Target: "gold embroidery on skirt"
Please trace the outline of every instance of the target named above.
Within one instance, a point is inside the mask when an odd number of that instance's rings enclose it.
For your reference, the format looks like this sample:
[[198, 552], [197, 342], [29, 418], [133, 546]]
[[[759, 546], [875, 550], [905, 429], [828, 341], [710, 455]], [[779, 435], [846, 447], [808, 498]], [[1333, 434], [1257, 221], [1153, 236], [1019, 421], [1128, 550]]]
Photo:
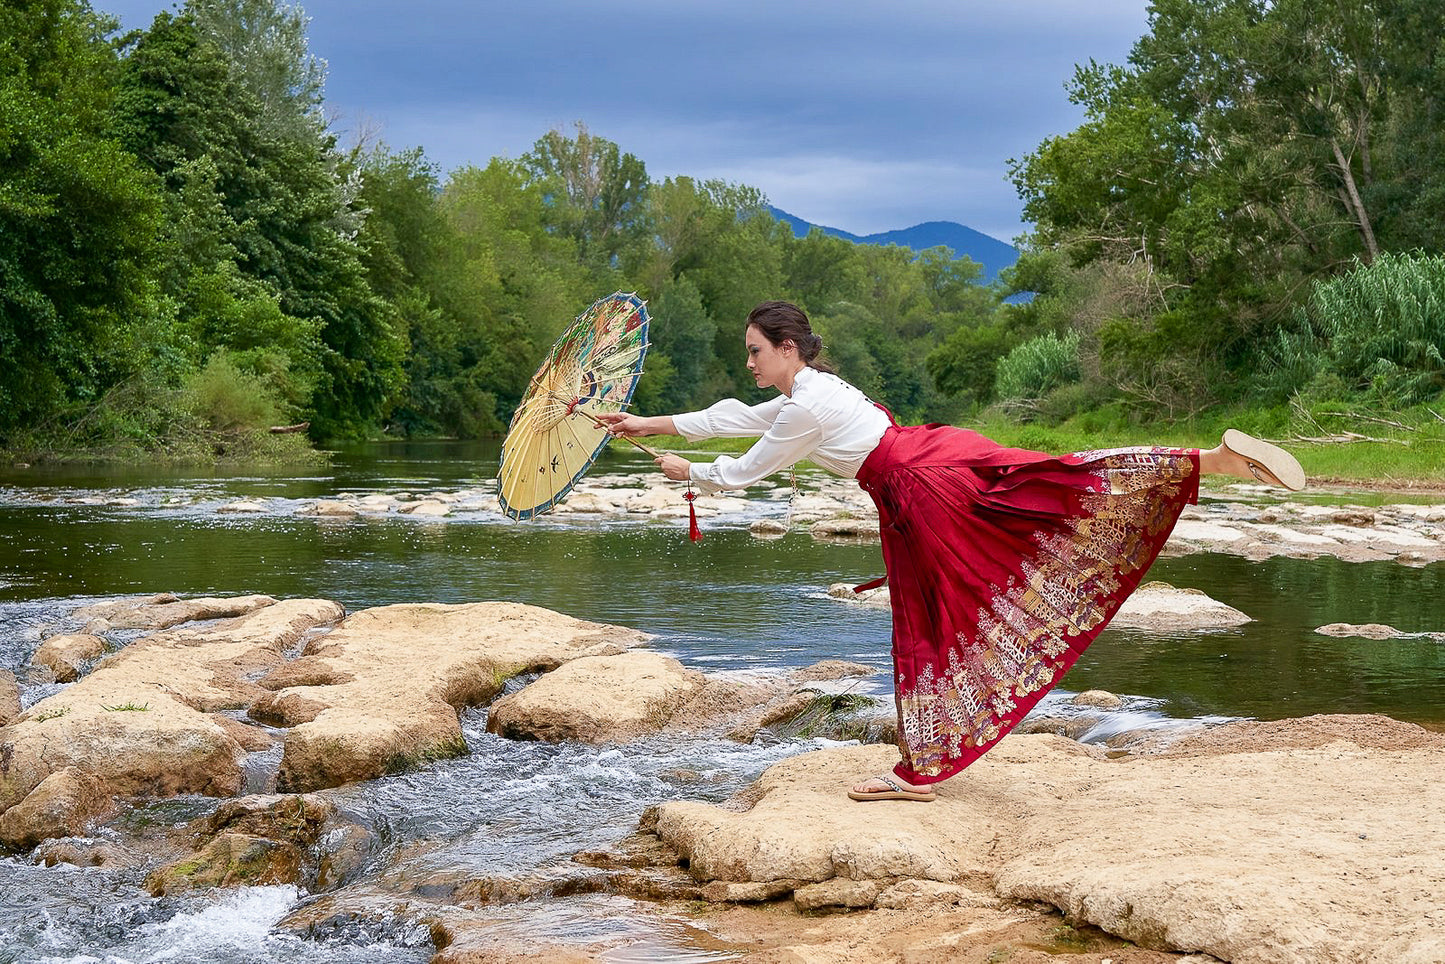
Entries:
[[1141, 569], [1172, 522], [1181, 484], [1194, 472], [1193, 459], [1174, 450], [1141, 448], [1076, 453], [1093, 464], [1085, 470], [1096, 482], [1081, 500], [1081, 515], [1061, 520], [1059, 530], [1033, 534], [1038, 551], [1020, 563], [1020, 578], [1011, 575], [1004, 587], [993, 586], [990, 604], [976, 613], [974, 637], [960, 631], [943, 667], [926, 666], [914, 681], [899, 681], [900, 743], [906, 763], [918, 774], [935, 776], [943, 772], [946, 760], [959, 756], [964, 748], [985, 748], [1001, 736], [1000, 719], [1016, 709], [1016, 699], [1049, 688], [1060, 674], [1070, 639], [1092, 632], [1110, 616], [1107, 600], [1121, 589], [1123, 576]]

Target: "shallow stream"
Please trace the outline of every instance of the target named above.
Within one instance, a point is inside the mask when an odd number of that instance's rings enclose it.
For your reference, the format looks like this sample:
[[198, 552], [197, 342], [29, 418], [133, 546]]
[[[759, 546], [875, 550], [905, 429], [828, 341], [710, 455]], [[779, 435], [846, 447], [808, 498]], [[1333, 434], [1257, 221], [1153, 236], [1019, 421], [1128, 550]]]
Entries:
[[[153, 593], [330, 597], [352, 610], [398, 602], [512, 600], [655, 633], [654, 647], [706, 672], [758, 673], [837, 657], [888, 668], [889, 614], [827, 599], [828, 584], [869, 579], [883, 570], [878, 545], [822, 543], [797, 530], [773, 542], [755, 539], [746, 527], [755, 517], [786, 515], [786, 490], [764, 490], [743, 512], [704, 521], [705, 541], [689, 544], [684, 521], [556, 515], [535, 523], [513, 523], [484, 497], [496, 468], [496, 446], [430, 443], [363, 447], [339, 453], [331, 467], [308, 474], [206, 475], [174, 471], [4, 469], [0, 486], [0, 667], [23, 671], [44, 629], [76, 607], [101, 597]], [[1202, 720], [1371, 712], [1445, 728], [1445, 645], [1427, 637], [1378, 641], [1320, 636], [1312, 631], [1327, 622], [1387, 623], [1407, 632], [1445, 631], [1445, 563], [1428, 566], [1276, 558], [1260, 563], [1218, 553], [1160, 559], [1149, 577], [1202, 591], [1249, 614], [1256, 621], [1229, 631], [1172, 635], [1108, 629], [1037, 711], [1057, 713], [1068, 694], [1099, 687], [1127, 697], [1086, 739], [1098, 741], [1127, 728], [1180, 726]], [[419, 879], [546, 874], [577, 851], [605, 846], [632, 831], [644, 806], [670, 799], [723, 800], [779, 759], [822, 745], [815, 740], [739, 743], [669, 737], [604, 748], [513, 743], [485, 733], [483, 712], [463, 720], [471, 756], [334, 792], [346, 809], [364, 815], [389, 843], [377, 872]], [[196, 896], [149, 898], [137, 872], [40, 866], [23, 855], [0, 858], [0, 961], [425, 962], [432, 952], [428, 931], [413, 920], [375, 917], [305, 938], [272, 927], [309, 896], [290, 887], [256, 887]], [[693, 941], [683, 926], [623, 897], [591, 895], [498, 905], [490, 909], [502, 942], [611, 941], [611, 960], [714, 960], [728, 956]], [[388, 513], [338, 520], [296, 514], [314, 499], [375, 492], [422, 494], [438, 490], [462, 494], [451, 516], [435, 520]], [[214, 809], [214, 799], [183, 798], [146, 807], [143, 818], [180, 823]], [[651, 463], [610, 452], [594, 473], [642, 473]], [[216, 509], [241, 498], [262, 503], [258, 513], [218, 514]], [[854, 689], [887, 699], [887, 672]], [[27, 706], [55, 689], [50, 683], [24, 689]]]

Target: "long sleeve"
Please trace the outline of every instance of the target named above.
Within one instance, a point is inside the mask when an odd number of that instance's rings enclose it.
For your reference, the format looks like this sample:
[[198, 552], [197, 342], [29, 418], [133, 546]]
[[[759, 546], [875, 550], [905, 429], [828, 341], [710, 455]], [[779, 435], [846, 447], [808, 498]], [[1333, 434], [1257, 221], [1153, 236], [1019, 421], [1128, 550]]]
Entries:
[[719, 437], [757, 437], [766, 432], [777, 417], [787, 397], [779, 396], [754, 406], [748, 406], [736, 399], [724, 399], [701, 411], [674, 415], [673, 420], [677, 431], [690, 441]]
[[815, 415], [799, 405], [780, 405], [777, 415], [756, 443], [740, 457], [721, 456], [711, 463], [692, 463], [689, 476], [703, 494], [712, 494], [722, 489], [744, 488], [806, 457], [819, 445], [823, 437], [822, 426]]

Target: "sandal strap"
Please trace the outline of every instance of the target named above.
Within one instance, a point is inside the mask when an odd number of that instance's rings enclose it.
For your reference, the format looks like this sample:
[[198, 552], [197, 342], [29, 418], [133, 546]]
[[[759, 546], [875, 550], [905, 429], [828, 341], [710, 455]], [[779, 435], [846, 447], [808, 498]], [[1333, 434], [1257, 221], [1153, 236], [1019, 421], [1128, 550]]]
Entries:
[[876, 778], [894, 791], [899, 793], [908, 792], [913, 792], [906, 790], [898, 783], [886, 775], [880, 774]]

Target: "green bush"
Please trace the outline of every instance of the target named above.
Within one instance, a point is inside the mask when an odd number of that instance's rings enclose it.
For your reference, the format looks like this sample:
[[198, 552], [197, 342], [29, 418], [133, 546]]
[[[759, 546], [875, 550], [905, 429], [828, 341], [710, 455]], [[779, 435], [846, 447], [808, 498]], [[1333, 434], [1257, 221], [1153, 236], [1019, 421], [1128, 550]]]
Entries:
[[241, 371], [228, 352], [218, 351], [211, 356], [204, 368], [187, 377], [182, 388], [185, 407], [212, 430], [227, 431], [264, 428], [277, 422], [279, 408], [263, 378]]
[[1085, 414], [1106, 405], [1113, 400], [1115, 394], [1111, 388], [1096, 380], [1084, 380], [1062, 385], [1052, 390], [1038, 402], [1038, 414], [1041, 419], [1053, 423], [1062, 422], [1072, 417]]
[[1018, 345], [999, 361], [996, 372], [995, 391], [999, 398], [1009, 400], [1041, 398], [1058, 387], [1079, 381], [1081, 374], [1079, 356], [1079, 334], [1070, 330], [1060, 337], [1051, 332]]
[[1282, 394], [1301, 392], [1314, 397], [1366, 391], [1377, 401], [1408, 405], [1432, 399], [1445, 390], [1445, 257], [1403, 253], [1383, 253], [1368, 265], [1359, 264], [1347, 274], [1315, 283], [1305, 304], [1295, 311], [1293, 328], [1279, 332], [1271, 353], [1273, 365], [1268, 377], [1269, 386]]
[[941, 344], [926, 356], [925, 366], [936, 388], [944, 394], [984, 404], [993, 398], [998, 363], [1013, 345], [1014, 340], [1004, 324], [990, 323], [974, 326], [966, 325], [957, 329]]

